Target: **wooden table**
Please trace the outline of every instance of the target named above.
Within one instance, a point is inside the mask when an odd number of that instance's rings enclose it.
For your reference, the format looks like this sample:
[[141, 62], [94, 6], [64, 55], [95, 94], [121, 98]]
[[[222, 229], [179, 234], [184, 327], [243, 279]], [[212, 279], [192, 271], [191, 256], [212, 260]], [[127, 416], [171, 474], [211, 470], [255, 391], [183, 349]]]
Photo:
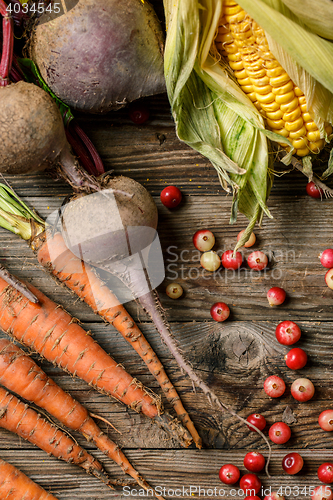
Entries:
[[[208, 161], [177, 139], [166, 95], [147, 98], [151, 116], [147, 123], [138, 127], [130, 121], [125, 110], [102, 117], [81, 117], [79, 121], [100, 152], [106, 168], [131, 177], [142, 183], [155, 198], [159, 212], [159, 233], [165, 260], [166, 278], [159, 288], [161, 299], [179, 344], [197, 372], [227, 405], [245, 418], [252, 412], [261, 412], [269, 424], [287, 417], [292, 423], [292, 439], [285, 445], [272, 445], [271, 480], [261, 474], [264, 487], [283, 488], [287, 498], [309, 498], [309, 487], [319, 484], [315, 474], [320, 463], [333, 460], [332, 437], [319, 428], [317, 420], [320, 411], [332, 407], [332, 310], [333, 293], [324, 283], [325, 269], [319, 264], [318, 253], [332, 245], [333, 207], [331, 200], [314, 200], [305, 194], [306, 178], [295, 171], [276, 179], [268, 202], [274, 220], [265, 218], [261, 229], [256, 228], [257, 242], [255, 247], [270, 255], [270, 268], [261, 274], [245, 268], [234, 274], [222, 270], [217, 276], [203, 271], [192, 243], [192, 236], [199, 228], [210, 228], [216, 235], [216, 251], [233, 248], [238, 232], [245, 227], [246, 221], [242, 215], [233, 227], [228, 224], [231, 200], [220, 188], [216, 173]], [[235, 418], [212, 408], [200, 390], [195, 393], [189, 380], [179, 369], [148, 319], [134, 302], [126, 305], [158, 354], [204, 440], [203, 450], [181, 448], [146, 418], [94, 391], [85, 383], [71, 377], [46, 362], [41, 365], [64, 389], [69, 391], [91, 411], [111, 420], [120, 433], [101, 423], [101, 427], [121, 446], [135, 467], [156, 487], [166, 488], [165, 497], [236, 498], [219, 480], [218, 471], [223, 464], [233, 462], [245, 471], [242, 463], [246, 451], [259, 450], [267, 457], [267, 448], [263, 440]], [[67, 290], [57, 285], [39, 266], [26, 243], [5, 230], [1, 230], [1, 262], [18, 277], [28, 280], [82, 321], [84, 328], [92, 330], [95, 339], [134, 376], [160, 395], [160, 388], [136, 354], [112, 327], [105, 324]], [[77, 467], [64, 464], [1, 428], [0, 433], [0, 456], [18, 467], [45, 488], [50, 489], [61, 500], [102, 500], [121, 496], [122, 491], [112, 492], [95, 478], [88, 476]], [[11, 184], [26, 203], [45, 217], [58, 207], [70, 190], [62, 181], [56, 182], [45, 174], [10, 178]], [[285, 366], [284, 355], [289, 349], [277, 343], [274, 332], [278, 322], [288, 319], [295, 321], [303, 328], [300, 344], [309, 354], [309, 364], [297, 374]], [[290, 384], [299, 376], [309, 377], [316, 386], [315, 398], [307, 403], [297, 403], [290, 395]], [[305, 461], [304, 474], [288, 477], [282, 472], [281, 459], [290, 450], [299, 450]], [[288, 386], [285, 397], [273, 401], [263, 392], [263, 381], [270, 374], [280, 374]], [[160, 204], [159, 194], [164, 187], [171, 184], [177, 185], [185, 197], [178, 209], [170, 211]], [[232, 312], [230, 319], [223, 324], [212, 322], [209, 311], [211, 304], [221, 300], [229, 304]], [[275, 308], [268, 306], [266, 291], [273, 285], [283, 286], [289, 294], [286, 304]], [[117, 477], [123, 476], [116, 466], [76, 433], [76, 440], [103, 462], [107, 471]], [[178, 281], [186, 292], [180, 300], [167, 299], [165, 288], [170, 281]], [[245, 257], [251, 250], [245, 249]]]

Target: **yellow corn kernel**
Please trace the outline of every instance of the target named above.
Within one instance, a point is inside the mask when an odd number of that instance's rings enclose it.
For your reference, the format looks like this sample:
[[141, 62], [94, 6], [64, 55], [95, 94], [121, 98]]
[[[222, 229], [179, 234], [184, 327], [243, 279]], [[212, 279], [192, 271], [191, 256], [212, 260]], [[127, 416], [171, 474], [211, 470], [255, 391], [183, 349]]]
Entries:
[[293, 91], [289, 91], [289, 92], [282, 95], [276, 95], [275, 98], [276, 102], [281, 105], [290, 103], [291, 102], [295, 99], [297, 100], [297, 106], [298, 104], [298, 100], [299, 99], [295, 98], [295, 95]]
[[[292, 122], [298, 118], [302, 115], [301, 111], [299, 107], [297, 107], [297, 108], [289, 112], [284, 113], [283, 116], [284, 121], [288, 122]], [[304, 116], [303, 119], [304, 121]], [[282, 111], [281, 112], [282, 114]]]
[[297, 149], [296, 152], [297, 155], [303, 157], [301, 156], [305, 156], [309, 154], [309, 148], [307, 147], [299, 149]]
[[320, 140], [315, 142], [309, 142], [308, 146], [311, 152], [315, 154], [318, 154], [324, 146], [325, 144], [324, 138]]
[[282, 120], [270, 120], [268, 117], [267, 119], [267, 123], [269, 127], [275, 130], [278, 130], [283, 128], [284, 126], [284, 121]]
[[[280, 107], [283, 112], [290, 112], [297, 108], [298, 104], [298, 100], [296, 96], [293, 100], [284, 104], [280, 104]], [[278, 103], [278, 98], [281, 96], [276, 96], [276, 100]]]
[[301, 128], [295, 131], [289, 131], [289, 137], [291, 140], [300, 138], [302, 137], [306, 137], [307, 132], [305, 126], [304, 128], [304, 124]]
[[262, 103], [262, 108], [267, 112], [273, 112], [281, 109], [278, 103], [277, 104], [275, 100], [269, 103]]
[[310, 121], [305, 123], [305, 126], [308, 131], [316, 131], [318, 130], [317, 126], [314, 121]]
[[273, 88], [274, 87], [279, 87], [291, 81], [289, 75], [285, 72], [284, 72], [278, 76], [270, 78], [270, 82]]
[[302, 116], [294, 121], [290, 122], [285, 122], [285, 127], [288, 131], [293, 132], [298, 131], [303, 125], [303, 121]]
[[284, 137], [287, 138], [289, 137], [289, 133], [285, 128], [281, 128], [283, 129], [275, 130], [273, 131]]
[[292, 91], [293, 91], [294, 85], [292, 81], [290, 79], [289, 82], [279, 87], [273, 87], [272, 90], [273, 93], [280, 96], [285, 95]]
[[269, 118], [271, 120], [277, 120], [283, 118], [283, 114], [281, 110], [279, 109], [277, 111], [271, 112], [267, 112], [266, 114], [268, 119]]
[[292, 143], [295, 149], [298, 150], [306, 148], [307, 150], [308, 151], [309, 151], [307, 147], [308, 142], [306, 138], [301, 137], [301, 138], [296, 139], [292, 140]]
[[[247, 94], [253, 93], [254, 94], [252, 85], [246, 85], [242, 86], [241, 84], [241, 89]], [[256, 101], [257, 100], [256, 98], [256, 94], [255, 97]]]
[[313, 120], [309, 113], [307, 112], [303, 112], [302, 114], [304, 122], [312, 122]]
[[320, 134], [319, 130], [314, 130], [316, 131], [308, 131], [307, 134], [307, 138], [308, 138], [310, 142], [314, 142], [314, 143], [320, 140]]
[[303, 96], [305, 97], [303, 92], [296, 86], [294, 88], [295, 95], [298, 97], [303, 97]]
[[273, 93], [271, 93], [264, 95], [256, 94], [257, 98], [257, 99], [260, 103], [264, 103], [264, 104], [273, 102], [275, 99], [275, 97]]

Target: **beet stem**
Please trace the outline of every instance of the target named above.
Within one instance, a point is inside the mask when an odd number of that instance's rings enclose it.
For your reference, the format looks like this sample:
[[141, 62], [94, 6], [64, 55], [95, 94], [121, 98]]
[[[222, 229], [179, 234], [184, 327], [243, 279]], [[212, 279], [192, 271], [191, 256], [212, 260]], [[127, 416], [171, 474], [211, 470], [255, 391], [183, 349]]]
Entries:
[[65, 146], [60, 155], [59, 160], [60, 168], [61, 166], [60, 172], [66, 179], [71, 185], [74, 189], [85, 190], [89, 192], [93, 192], [100, 191], [101, 187], [99, 183], [95, 179], [82, 169], [73, 155], [70, 150], [69, 145]]
[[103, 163], [95, 147], [90, 139], [76, 122], [75, 119], [71, 124], [75, 132], [82, 141], [86, 147], [94, 163], [97, 173], [97, 175], [105, 173], [105, 171]]
[[89, 157], [86, 152], [83, 144], [78, 139], [69, 129], [69, 127], [65, 128], [66, 137], [74, 152], [76, 154], [85, 170], [91, 175], [95, 175], [97, 172], [94, 167], [93, 163]]
[[2, 54], [0, 66], [0, 86], [3, 87], [9, 85], [9, 74], [12, 66], [13, 54], [14, 37], [13, 26], [13, 22], [9, 14], [6, 10], [7, 6], [3, 0], [0, 0], [0, 12], [3, 16], [2, 27], [3, 25], [3, 35]]

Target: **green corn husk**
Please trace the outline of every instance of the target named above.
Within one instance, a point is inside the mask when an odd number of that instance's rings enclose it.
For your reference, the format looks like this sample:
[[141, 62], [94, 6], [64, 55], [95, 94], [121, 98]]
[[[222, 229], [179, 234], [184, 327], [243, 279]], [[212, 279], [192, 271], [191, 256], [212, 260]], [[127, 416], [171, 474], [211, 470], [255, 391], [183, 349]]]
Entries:
[[[266, 130], [262, 116], [251, 101], [242, 91], [233, 77], [228, 65], [214, 49], [213, 42], [216, 34], [224, 0], [164, 0], [167, 28], [165, 55], [165, 76], [168, 95], [179, 139], [208, 158], [216, 169], [222, 185], [226, 190], [232, 190], [233, 196], [230, 223], [235, 222], [239, 210], [249, 219], [249, 226], [236, 248], [243, 245], [251, 233], [256, 221], [261, 221], [263, 214], [271, 216], [266, 204], [272, 183], [271, 171], [273, 160], [270, 140], [291, 146], [291, 152], [282, 160], [288, 164], [294, 151], [289, 141], [276, 133]], [[324, 121], [333, 121], [333, 68], [328, 62], [333, 60], [333, 44], [315, 34], [286, 6], [286, 2], [301, 3], [293, 0], [240, 0], [239, 4], [265, 31], [272, 52], [282, 65], [282, 59], [290, 76], [303, 91], [310, 105], [309, 110], [322, 134], [325, 138]], [[309, 164], [309, 157], [304, 161]]]

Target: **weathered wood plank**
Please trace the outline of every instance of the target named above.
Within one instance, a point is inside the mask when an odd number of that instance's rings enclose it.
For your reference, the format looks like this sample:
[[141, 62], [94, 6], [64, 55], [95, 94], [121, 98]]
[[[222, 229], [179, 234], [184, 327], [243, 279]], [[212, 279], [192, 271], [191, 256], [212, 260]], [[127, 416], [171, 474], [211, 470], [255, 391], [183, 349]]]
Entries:
[[[195, 498], [223, 498], [231, 500], [240, 496], [238, 483], [234, 488], [223, 485], [218, 478], [218, 472], [223, 463], [233, 463], [239, 467], [242, 473], [247, 472], [242, 463], [245, 453], [251, 450], [247, 449], [239, 453], [231, 451], [203, 450], [199, 452], [195, 450], [168, 450], [164, 451], [148, 450], [124, 450], [131, 461], [150, 482], [153, 487], [164, 493], [166, 498], [178, 497], [182, 499], [190, 497]], [[2, 448], [0, 452], [3, 458], [19, 468], [46, 489], [50, 489], [61, 500], [107, 500], [120, 497], [132, 499], [142, 495], [139, 488], [133, 495], [128, 496], [127, 490], [113, 492], [95, 478], [88, 476], [78, 468], [43, 455], [42, 452], [25, 450], [25, 456], [13, 455]], [[333, 452], [325, 450], [302, 450], [302, 456], [305, 462], [302, 475], [288, 476], [282, 472], [281, 462], [286, 451], [278, 450], [273, 453], [270, 470], [271, 478], [267, 478], [264, 474], [260, 474], [263, 487], [262, 493], [268, 494], [270, 486], [272, 491], [276, 491], [280, 488], [287, 498], [310, 498], [309, 489], [320, 484], [316, 475], [317, 468], [324, 461], [333, 461]], [[113, 464], [96, 452], [95, 456], [102, 461], [107, 471], [112, 475], [121, 476]]]

